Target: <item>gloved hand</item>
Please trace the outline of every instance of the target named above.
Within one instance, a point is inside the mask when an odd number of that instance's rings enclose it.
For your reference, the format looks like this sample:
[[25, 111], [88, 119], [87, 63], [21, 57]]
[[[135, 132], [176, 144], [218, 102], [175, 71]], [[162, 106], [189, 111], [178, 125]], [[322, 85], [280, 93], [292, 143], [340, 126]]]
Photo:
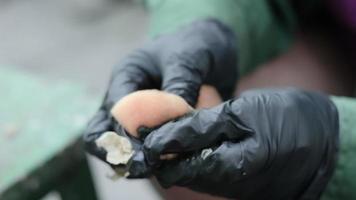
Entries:
[[[97, 113], [90, 122], [84, 134], [84, 140], [88, 151], [105, 161], [106, 152], [102, 149], [96, 146], [95, 141], [102, 134], [107, 131], [114, 131], [121, 135], [127, 135], [125, 131], [113, 118], [110, 113], [111, 109], [116, 102], [128, 94], [137, 90], [157, 88], [172, 93], [176, 94], [184, 98], [190, 105], [194, 106], [196, 102], [200, 87], [204, 83], [210, 84], [216, 87], [223, 97], [228, 98], [232, 91], [236, 81], [237, 77], [236, 67], [237, 63], [236, 59], [235, 36], [227, 27], [218, 21], [210, 19], [195, 22], [182, 28], [174, 33], [163, 35], [149, 42], [142, 48], [134, 52], [123, 60], [119, 65], [114, 68], [108, 90], [102, 105]], [[129, 138], [134, 145], [134, 149], [139, 149], [141, 142], [134, 138]]]
[[[153, 132], [145, 138], [143, 151], [136, 154], [145, 158], [143, 163], [134, 158], [130, 164], [130, 178], [147, 176], [148, 173], [142, 170], [152, 169], [154, 174], [163, 187], [175, 185], [187, 187], [197, 191], [243, 200], [266, 199], [276, 200], [299, 199], [317, 199], [328, 182], [334, 167], [338, 145], [338, 112], [333, 103], [325, 95], [289, 88], [283, 89], [256, 90], [243, 93], [240, 98], [228, 101], [214, 108], [198, 111], [191, 115], [176, 121], [169, 122]], [[179, 153], [182, 158], [172, 161], [160, 161], [159, 156], [167, 153]], [[193, 154], [187, 157], [183, 154]]]

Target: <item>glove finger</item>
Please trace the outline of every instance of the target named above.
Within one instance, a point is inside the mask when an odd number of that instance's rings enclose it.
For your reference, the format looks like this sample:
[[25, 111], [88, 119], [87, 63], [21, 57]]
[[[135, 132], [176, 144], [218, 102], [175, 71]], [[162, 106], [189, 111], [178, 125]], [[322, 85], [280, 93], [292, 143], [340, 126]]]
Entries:
[[131, 179], [138, 178], [147, 178], [151, 176], [152, 174], [152, 167], [146, 164], [144, 155], [142, 151], [138, 150], [139, 151], [136, 151], [129, 161], [127, 166], [128, 174], [127, 178]]
[[171, 48], [165, 49], [155, 49], [160, 55], [160, 66], [164, 75], [163, 77], [162, 90], [168, 91], [183, 97], [194, 108], [197, 98], [199, 89], [202, 83], [208, 83], [214, 85], [223, 96], [224, 99], [231, 95], [235, 83], [237, 78], [236, 63], [237, 65], [236, 51], [237, 51], [234, 33], [222, 23], [216, 20], [209, 19], [195, 22], [188, 26], [182, 27], [180, 32], [174, 35], [174, 40], [170, 37], [162, 37], [160, 42], [170, 44]]
[[159, 70], [155, 65], [150, 55], [146, 52], [142, 50], [139, 50], [134, 52], [123, 60], [118, 66], [114, 67], [109, 85], [109, 87], [104, 100], [104, 108], [109, 111], [116, 102], [123, 97], [135, 91], [145, 89], [159, 88], [161, 80], [161, 74]]
[[211, 109], [206, 109], [195, 112], [191, 115], [178, 120], [169, 122], [148, 135], [144, 142], [144, 146], [143, 150], [149, 164], [154, 165], [159, 159], [160, 155], [170, 153], [176, 153], [189, 152], [220, 144], [224, 141], [237, 141], [247, 136], [252, 135], [253, 131], [242, 123], [237, 116], [231, 115], [229, 111], [231, 110], [229, 101]]
[[[242, 180], [247, 174], [244, 168], [244, 147], [243, 142], [237, 143], [229, 142], [225, 142], [215, 148], [207, 148], [183, 160], [179, 160], [166, 162], [159, 168], [155, 171], [155, 175], [162, 186], [167, 187], [174, 185], [182, 186], [197, 190], [207, 190], [208, 188], [212, 190], [211, 186], [217, 187], [218, 183], [224, 180], [228, 182]], [[234, 174], [228, 174], [232, 172]]]
[[154, 173], [157, 179], [162, 187], [166, 188], [170, 187], [174, 185], [185, 186], [189, 185], [197, 176], [198, 175], [200, 170], [203, 166], [203, 158], [197, 153], [193, 155], [184, 159], [165, 161], [159, 168], [154, 171]]
[[[199, 165], [199, 161], [200, 160], [196, 159], [197, 162], [192, 164], [188, 164], [191, 162], [190, 158], [176, 160], [172, 160], [162, 161], [158, 164], [156, 166], [152, 166], [148, 164], [147, 163], [143, 152], [141, 151], [137, 151], [132, 157], [129, 162], [128, 167], [129, 174], [128, 178], [146, 178], [151, 176], [154, 171], [161, 171], [159, 170], [167, 171], [176, 169], [175, 171], [179, 172], [181, 171], [185, 171], [180, 169], [185, 167], [186, 166]], [[174, 182], [175, 178], [183, 176], [182, 172], [181, 174], [176, 176], [172, 173], [167, 173], [165, 179], [162, 180], [168, 179], [166, 180], [168, 181], [163, 181], [162, 184], [166, 187], [171, 186], [167, 183]], [[155, 169], [162, 164], [163, 164], [159, 169]], [[198, 169], [198, 167], [197, 167], [193, 169]], [[194, 158], [195, 159], [196, 155]]]
[[86, 150], [91, 154], [92, 154], [105, 161], [106, 151], [103, 149], [98, 147], [95, 142], [97, 138], [99, 138], [104, 132], [113, 130], [112, 121], [108, 116], [106, 111], [102, 109], [99, 109], [99, 110], [89, 122], [87, 127], [84, 132], [83, 138], [85, 145]]
[[173, 55], [169, 56], [169, 60], [162, 64], [165, 66], [163, 73], [162, 90], [178, 95], [182, 97], [192, 106], [196, 105], [197, 98], [199, 94], [199, 90], [210, 67], [210, 59], [208, 52], [203, 50], [187, 50], [185, 49], [184, 53], [172, 53]]

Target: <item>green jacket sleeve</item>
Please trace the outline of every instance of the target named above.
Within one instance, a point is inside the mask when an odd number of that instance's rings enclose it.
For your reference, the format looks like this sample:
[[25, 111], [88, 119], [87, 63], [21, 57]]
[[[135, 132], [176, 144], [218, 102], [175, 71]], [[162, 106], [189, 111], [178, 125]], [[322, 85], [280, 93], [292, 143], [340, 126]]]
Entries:
[[328, 200], [351, 199], [356, 199], [356, 157], [356, 98], [338, 97], [332, 97], [333, 101], [337, 107], [339, 113], [340, 135], [340, 145], [339, 150], [338, 161], [335, 169], [334, 174], [329, 183], [326, 190], [322, 196], [322, 200]]
[[237, 39], [239, 66], [240, 75], [244, 75], [252, 70], [259, 64], [278, 54], [287, 47], [292, 38], [292, 33], [296, 27], [294, 11], [288, 1], [282, 0], [223, 0], [196, 0], [192, 1], [172, 0], [147, 0], [145, 1], [150, 14], [150, 35], [154, 37], [161, 34], [173, 31], [181, 26], [202, 18], [215, 18], [221, 21], [230, 27], [235, 32]]

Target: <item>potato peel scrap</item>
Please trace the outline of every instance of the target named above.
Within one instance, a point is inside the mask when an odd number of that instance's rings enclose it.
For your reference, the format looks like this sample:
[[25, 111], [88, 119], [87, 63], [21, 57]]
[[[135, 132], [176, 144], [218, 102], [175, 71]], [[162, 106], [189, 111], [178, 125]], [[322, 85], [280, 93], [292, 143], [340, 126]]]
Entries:
[[108, 131], [101, 135], [96, 141], [96, 145], [105, 149], [107, 152], [106, 160], [110, 163], [116, 165], [122, 164], [126, 165], [129, 160], [132, 156], [134, 152], [131, 145], [130, 141], [126, 138], [117, 134], [117, 133], [110, 131]]

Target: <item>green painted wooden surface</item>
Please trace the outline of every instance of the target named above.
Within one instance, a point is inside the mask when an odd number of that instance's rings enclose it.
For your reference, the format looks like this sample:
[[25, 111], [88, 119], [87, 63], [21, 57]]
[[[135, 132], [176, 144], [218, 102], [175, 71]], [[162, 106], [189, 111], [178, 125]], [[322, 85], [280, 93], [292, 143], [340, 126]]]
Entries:
[[[84, 87], [82, 87], [70, 82], [54, 82], [48, 79], [39, 78], [31, 74], [16, 70], [10, 67], [4, 67], [0, 66], [0, 193], [19, 182], [25, 179], [33, 171], [37, 168], [43, 165], [62, 151], [70, 144], [75, 142], [79, 137], [87, 121], [97, 108], [96, 99], [90, 98]], [[56, 169], [52, 169], [54, 174]]]

